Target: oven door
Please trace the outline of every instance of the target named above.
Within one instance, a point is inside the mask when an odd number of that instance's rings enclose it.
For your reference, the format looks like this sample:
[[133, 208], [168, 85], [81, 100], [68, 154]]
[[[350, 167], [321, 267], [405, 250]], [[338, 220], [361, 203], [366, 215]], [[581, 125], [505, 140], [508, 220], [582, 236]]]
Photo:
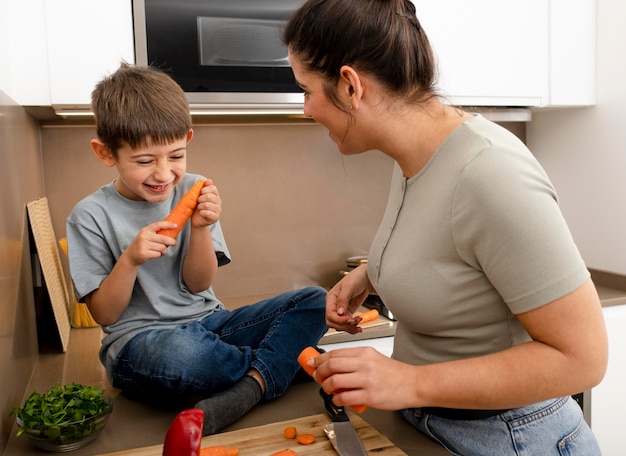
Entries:
[[301, 93], [295, 82], [287, 57], [287, 50], [280, 38], [283, 25], [291, 13], [303, 1], [297, 0], [133, 0], [137, 63], [155, 65], [169, 72], [185, 91], [191, 93], [255, 92], [260, 93]]

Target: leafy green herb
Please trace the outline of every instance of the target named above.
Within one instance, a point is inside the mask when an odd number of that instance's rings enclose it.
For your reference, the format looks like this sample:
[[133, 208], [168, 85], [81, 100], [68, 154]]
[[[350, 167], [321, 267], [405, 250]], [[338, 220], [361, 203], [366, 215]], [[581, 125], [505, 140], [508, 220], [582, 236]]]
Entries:
[[[64, 444], [74, 442], [88, 436], [95, 431], [98, 426], [97, 420], [91, 418], [104, 412], [111, 406], [104, 396], [104, 389], [74, 383], [66, 385], [54, 387], [43, 394], [34, 391], [26, 401], [22, 408], [13, 407], [10, 415], [17, 415], [20, 420], [20, 427], [17, 433], [18, 437], [27, 430], [37, 430], [47, 437], [50, 443]], [[69, 422], [74, 424], [68, 426]]]

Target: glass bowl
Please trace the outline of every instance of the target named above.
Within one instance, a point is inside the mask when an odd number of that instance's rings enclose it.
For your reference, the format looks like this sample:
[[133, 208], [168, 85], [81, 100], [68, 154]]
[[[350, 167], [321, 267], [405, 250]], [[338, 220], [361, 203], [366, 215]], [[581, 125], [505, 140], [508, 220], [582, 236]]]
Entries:
[[[105, 400], [109, 406], [101, 413], [78, 421], [48, 426], [44, 429], [33, 429], [25, 428], [23, 434], [36, 446], [47, 451], [60, 452], [67, 452], [79, 449], [87, 445], [96, 439], [103, 429], [111, 414], [112, 410], [112, 402], [111, 398], [105, 396]], [[16, 417], [18, 426], [22, 427], [22, 422], [19, 417]]]

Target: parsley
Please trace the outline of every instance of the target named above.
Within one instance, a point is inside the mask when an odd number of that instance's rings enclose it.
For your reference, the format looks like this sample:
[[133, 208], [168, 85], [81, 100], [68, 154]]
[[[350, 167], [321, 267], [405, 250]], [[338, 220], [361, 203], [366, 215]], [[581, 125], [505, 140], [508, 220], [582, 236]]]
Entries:
[[[67, 385], [54, 387], [43, 394], [34, 391], [26, 401], [22, 408], [13, 407], [10, 415], [16, 415], [20, 420], [20, 427], [17, 433], [18, 437], [27, 430], [38, 430], [46, 435], [50, 443], [64, 444], [74, 442], [86, 437], [94, 432], [98, 425], [97, 420], [88, 419], [102, 414], [109, 409], [110, 403], [104, 398], [104, 389], [72, 383]], [[73, 423], [72, 427], [67, 425]]]

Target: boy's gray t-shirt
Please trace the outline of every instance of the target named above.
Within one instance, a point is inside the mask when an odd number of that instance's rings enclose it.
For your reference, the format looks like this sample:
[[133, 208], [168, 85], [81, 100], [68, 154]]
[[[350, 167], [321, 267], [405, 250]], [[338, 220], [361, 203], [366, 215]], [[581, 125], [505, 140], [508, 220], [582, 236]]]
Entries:
[[456, 128], [418, 174], [408, 179], [404, 178], [399, 167], [395, 166], [387, 209], [369, 252], [368, 269], [370, 280], [382, 299], [398, 319], [393, 357], [402, 361], [418, 365], [479, 356], [500, 351], [531, 339], [515, 315], [535, 309], [565, 295], [579, 287], [590, 277], [558, 206], [556, 192], [544, 171], [525, 145], [510, 132], [479, 115]]
[[[166, 201], [159, 203], [129, 200], [119, 194], [112, 183], [104, 186], [78, 203], [71, 212], [66, 224], [70, 270], [77, 298], [80, 302], [100, 286], [124, 251], [142, 228], [151, 223], [165, 219], [184, 193], [202, 176], [187, 173]], [[188, 221], [178, 236], [176, 246], [169, 247], [165, 256], [148, 261], [140, 266], [130, 302], [116, 323], [102, 328], [106, 334], [100, 352], [100, 358], [110, 375], [111, 365], [122, 348], [132, 337], [147, 329], [170, 328], [203, 318], [223, 306], [211, 289], [198, 293], [192, 293], [186, 287], [182, 278], [182, 265], [188, 246], [190, 225]], [[206, 253], [206, 255], [217, 255], [219, 266], [230, 263], [230, 257], [219, 222], [210, 227], [215, 251]]]

